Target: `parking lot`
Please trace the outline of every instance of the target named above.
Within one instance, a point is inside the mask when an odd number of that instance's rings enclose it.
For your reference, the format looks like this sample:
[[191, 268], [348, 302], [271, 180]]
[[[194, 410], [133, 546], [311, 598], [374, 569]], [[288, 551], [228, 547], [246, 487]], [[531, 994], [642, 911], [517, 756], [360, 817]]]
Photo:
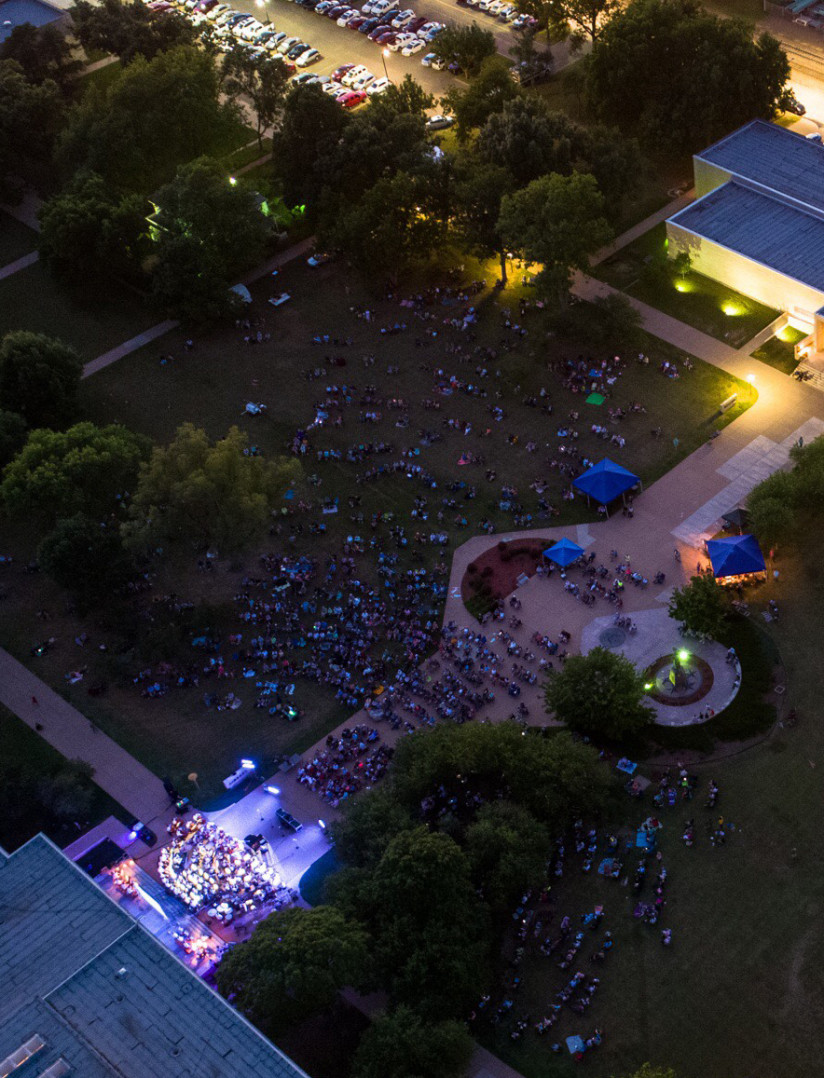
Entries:
[[[456, 84], [456, 79], [446, 71], [436, 71], [421, 64], [421, 58], [430, 50], [426, 49], [414, 56], [404, 57], [398, 52], [385, 57], [381, 49], [363, 35], [344, 27], [338, 27], [335, 22], [310, 10], [284, 0], [268, 0], [262, 9], [254, 0], [227, 0], [235, 10], [250, 13], [266, 25], [267, 17], [276, 28], [309, 43], [321, 52], [323, 59], [307, 69], [320, 75], [329, 75], [343, 63], [363, 64], [378, 78], [384, 75], [384, 60], [386, 65], [386, 75], [395, 83], [400, 82], [406, 73], [410, 74], [428, 91], [439, 97]], [[456, 4], [440, 0], [426, 0], [420, 3], [409, 1], [420, 15], [430, 15], [432, 20], [446, 21], [444, 12], [437, 9], [452, 9], [465, 20], [471, 14]], [[509, 31], [502, 27], [504, 34], [509, 35]]]

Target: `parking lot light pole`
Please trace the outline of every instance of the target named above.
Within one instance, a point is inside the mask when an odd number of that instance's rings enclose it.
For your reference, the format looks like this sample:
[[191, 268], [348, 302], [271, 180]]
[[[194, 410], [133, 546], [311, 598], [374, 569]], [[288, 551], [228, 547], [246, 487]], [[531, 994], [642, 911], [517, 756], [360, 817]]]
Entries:
[[269, 0], [256, 0], [256, 6], [264, 11], [265, 15], [265, 21], [266, 25], [271, 25], [271, 20], [268, 13], [268, 4]]
[[381, 52], [385, 76], [388, 82], [388, 72], [386, 63], [386, 59], [389, 55], [389, 48], [383, 48]]

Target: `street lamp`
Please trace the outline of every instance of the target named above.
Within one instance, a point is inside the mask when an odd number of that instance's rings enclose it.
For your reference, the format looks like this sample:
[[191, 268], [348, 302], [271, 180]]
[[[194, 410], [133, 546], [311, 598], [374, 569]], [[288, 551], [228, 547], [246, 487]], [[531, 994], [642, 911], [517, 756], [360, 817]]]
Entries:
[[256, 0], [256, 6], [264, 11], [265, 15], [265, 19], [266, 25], [271, 25], [271, 20], [268, 13], [268, 4], [269, 0]]
[[388, 48], [384, 48], [381, 54], [384, 68], [385, 76], [388, 82], [388, 72], [386, 62], [386, 60], [390, 53]]

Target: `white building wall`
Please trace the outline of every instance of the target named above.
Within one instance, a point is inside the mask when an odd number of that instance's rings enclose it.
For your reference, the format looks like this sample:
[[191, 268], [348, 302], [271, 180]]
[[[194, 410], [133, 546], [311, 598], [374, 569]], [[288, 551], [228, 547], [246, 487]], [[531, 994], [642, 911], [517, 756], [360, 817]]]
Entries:
[[699, 157], [693, 157], [694, 179], [697, 199], [728, 182], [731, 178], [731, 173]]
[[791, 314], [798, 320], [812, 328], [815, 312], [824, 307], [824, 293], [794, 280], [772, 269], [683, 228], [673, 221], [667, 221], [668, 253], [670, 257], [684, 251], [689, 255], [692, 267], [698, 272], [768, 306], [774, 307]]

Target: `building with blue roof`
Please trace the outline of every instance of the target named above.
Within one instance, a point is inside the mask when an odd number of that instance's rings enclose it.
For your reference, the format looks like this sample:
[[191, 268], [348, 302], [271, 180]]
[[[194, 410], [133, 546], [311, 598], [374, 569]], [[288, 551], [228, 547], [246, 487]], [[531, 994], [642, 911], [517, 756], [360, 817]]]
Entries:
[[306, 1074], [124, 911], [43, 835], [39, 835], [10, 855], [0, 852], [0, 1074], [24, 1078], [147, 1078], [152, 1075], [176, 1078], [307, 1078]]
[[824, 351], [824, 144], [762, 120], [754, 120], [693, 157], [696, 200], [666, 221], [670, 256], [686, 251], [695, 270], [764, 304], [783, 310], [797, 327], [814, 333], [815, 351]]
[[18, 26], [29, 24], [39, 28], [46, 25], [64, 26], [68, 25], [67, 4], [60, 0], [54, 3], [43, 0], [0, 0], [0, 45], [4, 42]]

